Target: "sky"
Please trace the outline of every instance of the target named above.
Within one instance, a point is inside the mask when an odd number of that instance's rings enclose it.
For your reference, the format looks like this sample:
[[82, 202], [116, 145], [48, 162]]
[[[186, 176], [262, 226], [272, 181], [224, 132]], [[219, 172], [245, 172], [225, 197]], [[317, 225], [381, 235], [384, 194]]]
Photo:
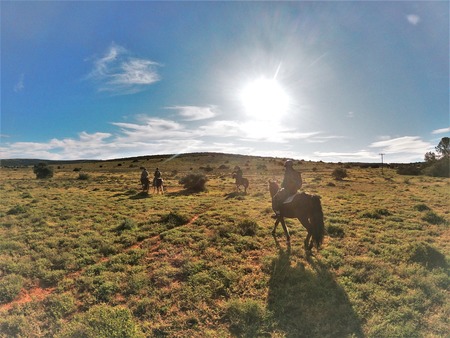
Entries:
[[51, 160], [108, 159], [150, 155], [213, 152], [334, 162], [374, 162], [403, 163], [423, 161], [425, 153], [434, 149], [442, 138], [450, 136], [449, 103], [449, 1], [346, 1], [240, 2], [62, 1], [7, 1], [1, 0], [1, 93], [0, 158], [35, 158]]

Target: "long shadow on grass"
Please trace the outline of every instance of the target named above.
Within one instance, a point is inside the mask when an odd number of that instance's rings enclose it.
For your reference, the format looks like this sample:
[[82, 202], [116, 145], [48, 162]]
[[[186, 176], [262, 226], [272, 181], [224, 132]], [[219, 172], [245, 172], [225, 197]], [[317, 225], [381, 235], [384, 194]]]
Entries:
[[280, 249], [278, 257], [272, 263], [271, 278], [269, 283], [268, 308], [273, 314], [277, 328], [285, 332], [287, 337], [345, 337], [349, 336], [364, 337], [359, 319], [353, 309], [345, 292], [335, 280], [330, 272], [322, 264], [309, 260], [312, 269], [306, 268], [304, 264], [299, 263], [295, 266], [291, 266], [290, 259], [290, 250], [285, 251]]

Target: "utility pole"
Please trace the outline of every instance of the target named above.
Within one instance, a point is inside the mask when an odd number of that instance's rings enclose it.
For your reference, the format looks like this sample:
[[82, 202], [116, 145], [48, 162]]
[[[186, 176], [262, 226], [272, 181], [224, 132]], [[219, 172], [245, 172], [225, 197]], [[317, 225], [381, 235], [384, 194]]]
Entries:
[[383, 161], [384, 163], [383, 158], [383, 156], [386, 154], [383, 153], [378, 154], [381, 156], [381, 164], [382, 174], [384, 177], [383, 166]]

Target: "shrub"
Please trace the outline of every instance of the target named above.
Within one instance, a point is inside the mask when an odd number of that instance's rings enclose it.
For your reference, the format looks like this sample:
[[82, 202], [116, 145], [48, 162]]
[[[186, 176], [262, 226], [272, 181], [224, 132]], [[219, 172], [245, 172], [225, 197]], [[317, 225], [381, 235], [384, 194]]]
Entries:
[[36, 175], [37, 180], [38, 179], [42, 179], [49, 178], [53, 177], [53, 169], [50, 167], [45, 163], [40, 163], [34, 166], [33, 171]]
[[0, 280], [0, 303], [7, 303], [13, 300], [17, 297], [21, 290], [23, 286], [24, 280], [22, 276], [14, 274], [9, 274], [11, 275], [7, 275]]
[[261, 335], [263, 330], [263, 324], [266, 320], [267, 315], [263, 306], [260, 302], [253, 300], [248, 300], [244, 301], [240, 300], [232, 300], [228, 305], [225, 316], [226, 320], [230, 323], [230, 331], [237, 336], [242, 337], [256, 337]]
[[423, 204], [419, 204], [415, 206], [414, 205], [414, 209], [418, 211], [427, 211], [431, 210], [427, 205]]
[[46, 308], [46, 312], [56, 319], [61, 319], [72, 313], [76, 310], [76, 300], [72, 295], [68, 294], [62, 294], [58, 295], [50, 295], [45, 301]]
[[434, 162], [430, 165], [423, 169], [423, 173], [426, 175], [436, 177], [450, 177], [450, 157], [446, 156], [448, 157], [443, 157], [443, 158]]
[[332, 177], [336, 180], [342, 180], [348, 176], [347, 174], [347, 170], [344, 168], [335, 168], [332, 173]]
[[397, 170], [397, 174], [402, 175], [414, 175], [412, 176], [420, 175], [420, 169], [417, 165], [412, 164], [408, 165], [400, 166]]
[[257, 230], [258, 226], [256, 222], [254, 221], [249, 220], [245, 220], [238, 224], [239, 232], [242, 236], [252, 236], [256, 235]]
[[193, 192], [198, 192], [205, 191], [206, 189], [205, 184], [206, 186], [207, 179], [205, 175], [201, 174], [190, 174], [180, 179], [179, 183], [187, 190]]
[[131, 338], [144, 337], [139, 326], [135, 321], [129, 309], [121, 307], [112, 307], [104, 304], [93, 307], [83, 314], [76, 316], [64, 329], [59, 336], [62, 337], [74, 337], [97, 338]]
[[369, 211], [362, 214], [363, 219], [364, 218], [381, 219], [383, 215], [384, 216], [388, 216], [393, 215], [386, 209], [377, 209], [374, 211]]
[[418, 263], [428, 268], [447, 267], [446, 257], [435, 248], [426, 243], [415, 243], [410, 245], [407, 251], [409, 254], [409, 261]]
[[422, 218], [422, 220], [434, 225], [437, 225], [445, 223], [446, 221], [444, 218], [438, 215], [432, 211], [428, 211]]
[[189, 218], [183, 215], [181, 215], [175, 212], [170, 212], [169, 214], [162, 216], [160, 222], [168, 224], [170, 229], [174, 227], [183, 225], [188, 223], [189, 222]]
[[14, 215], [26, 213], [26, 209], [25, 207], [20, 205], [17, 205], [15, 206], [9, 210], [8, 210], [7, 214], [10, 215]]
[[114, 227], [114, 231], [118, 233], [122, 233], [123, 231], [132, 230], [136, 228], [137, 226], [135, 222], [133, 220], [129, 219], [124, 219], [115, 229]]
[[344, 236], [344, 229], [339, 225], [329, 224], [326, 229], [328, 234], [330, 237], [339, 238], [343, 238]]
[[78, 179], [81, 180], [87, 180], [89, 179], [89, 175], [86, 173], [79, 173]]

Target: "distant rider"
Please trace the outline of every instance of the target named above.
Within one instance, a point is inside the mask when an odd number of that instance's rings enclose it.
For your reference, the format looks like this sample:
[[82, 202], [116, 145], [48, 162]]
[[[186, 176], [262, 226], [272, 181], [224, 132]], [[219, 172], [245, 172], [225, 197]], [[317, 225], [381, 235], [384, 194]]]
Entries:
[[293, 160], [287, 160], [284, 165], [285, 169], [284, 177], [281, 185], [281, 189], [276, 193], [272, 200], [272, 206], [275, 213], [275, 218], [279, 216], [281, 206], [286, 199], [291, 196], [297, 193], [298, 189], [302, 188], [302, 178], [300, 172], [296, 171], [293, 167]]
[[141, 183], [143, 191], [148, 191], [149, 185], [149, 173], [146, 168], [142, 167], [141, 178]]
[[243, 173], [240, 167], [239, 166], [235, 166], [235, 170], [234, 172], [236, 180], [236, 183], [241, 181], [243, 177]]
[[160, 173], [159, 168], [156, 168], [155, 173], [154, 171], [153, 186], [156, 186], [156, 180], [161, 178], [161, 171]]

